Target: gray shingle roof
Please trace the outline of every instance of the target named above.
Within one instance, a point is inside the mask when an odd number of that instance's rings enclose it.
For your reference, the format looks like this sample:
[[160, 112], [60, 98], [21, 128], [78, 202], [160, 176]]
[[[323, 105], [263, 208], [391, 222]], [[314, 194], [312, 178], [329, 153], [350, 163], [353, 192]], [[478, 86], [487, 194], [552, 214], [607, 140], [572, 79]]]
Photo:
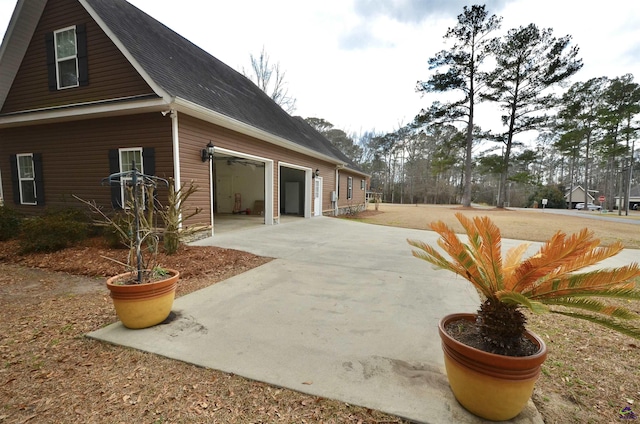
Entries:
[[348, 164], [350, 168], [359, 170], [349, 159], [323, 136], [305, 122], [288, 114], [250, 80], [180, 35], [124, 0], [85, 0], [155, 83], [172, 96], [181, 98], [312, 150]]

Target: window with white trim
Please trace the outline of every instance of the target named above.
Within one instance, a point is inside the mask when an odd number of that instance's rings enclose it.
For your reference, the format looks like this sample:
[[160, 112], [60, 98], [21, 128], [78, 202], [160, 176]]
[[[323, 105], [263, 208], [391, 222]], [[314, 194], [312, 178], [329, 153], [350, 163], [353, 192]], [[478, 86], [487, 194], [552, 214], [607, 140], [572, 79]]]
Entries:
[[366, 187], [366, 183], [364, 179], [361, 179], [361, 190], [365, 190]]
[[[143, 148], [121, 148], [119, 151], [119, 172], [128, 172], [136, 168], [140, 173], [144, 173], [142, 156]], [[126, 188], [130, 186], [132, 178], [130, 177], [121, 177], [121, 205], [126, 205], [131, 199], [127, 196], [127, 192]], [[140, 204], [144, 206], [144, 192], [141, 193], [143, 197]]]
[[76, 31], [76, 27], [74, 26], [59, 30], [54, 32], [56, 71], [58, 89], [74, 87], [79, 86], [78, 71], [78, 55]]
[[352, 199], [353, 195], [353, 177], [348, 177], [347, 186], [347, 199]]
[[16, 155], [17, 161], [17, 167], [20, 199], [20, 203], [26, 205], [37, 205], [35, 171], [33, 158], [33, 154], [29, 153], [30, 154], [20, 154]]

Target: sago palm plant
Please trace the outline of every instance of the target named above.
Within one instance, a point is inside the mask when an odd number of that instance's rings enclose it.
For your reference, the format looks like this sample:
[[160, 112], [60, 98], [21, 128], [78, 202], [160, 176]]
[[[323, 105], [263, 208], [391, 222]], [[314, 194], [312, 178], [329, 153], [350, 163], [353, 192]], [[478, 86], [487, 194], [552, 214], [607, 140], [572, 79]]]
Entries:
[[630, 336], [640, 339], [640, 328], [629, 324], [627, 320], [640, 319], [640, 315], [624, 307], [607, 304], [604, 299], [611, 298], [638, 300], [640, 295], [636, 280], [640, 275], [640, 268], [636, 262], [619, 268], [595, 269], [577, 272], [617, 254], [624, 248], [618, 241], [610, 246], [599, 246], [600, 242], [588, 228], [569, 236], [559, 231], [540, 247], [535, 255], [522, 259], [530, 243], [524, 243], [511, 249], [503, 256], [500, 229], [487, 217], [475, 217], [471, 219], [458, 212], [455, 216], [464, 228], [468, 239], [467, 243], [462, 242], [452, 229], [441, 221], [432, 223], [430, 227], [441, 236], [437, 244], [451, 258], [446, 258], [434, 247], [417, 240], [407, 240], [410, 244], [419, 250], [413, 250], [413, 255], [443, 269], [451, 271], [468, 280], [480, 292], [483, 302], [477, 314], [476, 325], [487, 351], [506, 354], [521, 340], [525, 330], [526, 319], [520, 309], [527, 308], [536, 313], [551, 312], [596, 323]]

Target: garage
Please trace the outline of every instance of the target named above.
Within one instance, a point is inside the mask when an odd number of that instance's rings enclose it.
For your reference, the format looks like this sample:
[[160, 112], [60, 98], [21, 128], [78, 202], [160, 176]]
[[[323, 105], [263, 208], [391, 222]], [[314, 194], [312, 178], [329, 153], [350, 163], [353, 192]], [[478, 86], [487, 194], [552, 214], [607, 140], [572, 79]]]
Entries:
[[311, 217], [311, 207], [310, 203], [311, 195], [310, 191], [311, 187], [311, 169], [304, 167], [286, 163], [280, 162], [279, 171], [279, 211], [281, 216], [306, 217]]
[[272, 179], [273, 164], [270, 160], [224, 149], [216, 148], [213, 163], [212, 173], [215, 180], [214, 188], [213, 205], [215, 224], [217, 230], [234, 229], [258, 224], [273, 223]]

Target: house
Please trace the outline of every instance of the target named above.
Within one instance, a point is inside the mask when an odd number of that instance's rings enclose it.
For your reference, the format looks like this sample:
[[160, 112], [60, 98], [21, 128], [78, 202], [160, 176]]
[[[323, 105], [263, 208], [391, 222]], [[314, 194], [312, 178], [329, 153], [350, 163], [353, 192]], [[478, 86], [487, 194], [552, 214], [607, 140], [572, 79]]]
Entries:
[[[640, 185], [636, 185], [631, 187], [628, 194], [629, 210], [640, 210]], [[625, 195], [621, 201], [621, 196], [615, 196], [615, 205], [616, 209], [621, 207], [620, 206], [622, 202], [623, 204]], [[622, 208], [624, 209], [624, 205]]]
[[288, 115], [250, 80], [124, 0], [18, 0], [0, 50], [0, 194], [5, 203], [31, 216], [42, 212], [45, 207], [65, 207], [77, 205], [72, 195], [96, 201], [99, 205], [119, 208], [125, 201], [122, 187], [100, 187], [101, 180], [110, 174], [128, 170], [134, 165], [146, 174], [173, 179], [176, 187], [193, 180], [200, 189], [190, 198], [188, 208], [198, 207], [205, 211], [194, 219], [214, 227], [215, 216], [240, 212], [260, 214], [268, 226], [278, 222], [284, 213], [304, 217], [338, 214], [364, 205], [367, 175], [303, 120]]
[[[571, 209], [575, 208], [576, 204], [585, 202], [585, 190], [579, 185], [574, 187], [570, 192], [568, 190], [565, 196], [565, 200], [570, 210]], [[593, 203], [595, 198], [588, 192], [588, 203]]]

